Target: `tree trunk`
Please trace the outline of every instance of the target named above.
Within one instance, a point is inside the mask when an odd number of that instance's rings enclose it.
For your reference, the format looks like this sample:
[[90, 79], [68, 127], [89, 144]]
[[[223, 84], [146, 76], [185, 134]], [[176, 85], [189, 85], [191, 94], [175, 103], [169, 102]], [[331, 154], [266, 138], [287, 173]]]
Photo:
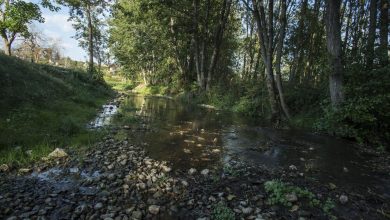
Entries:
[[281, 61], [283, 45], [287, 23], [286, 15], [287, 11], [287, 7], [286, 0], [281, 0], [280, 28], [279, 33], [278, 44], [276, 53], [275, 66], [276, 78], [275, 80], [279, 95], [279, 99], [283, 112], [288, 120], [290, 120], [290, 115], [288, 107], [284, 99], [284, 95], [282, 87], [281, 70]]
[[12, 55], [11, 50], [11, 44], [8, 43], [10, 42], [4, 41], [4, 51], [6, 55], [11, 56]]
[[266, 83], [271, 113], [271, 121], [274, 123], [279, 121], [279, 114], [277, 101], [276, 96], [275, 87], [272, 64], [273, 48], [273, 4], [274, 4], [273, 0], [268, 0], [268, 22], [266, 19], [264, 7], [264, 2], [261, 0], [258, 3], [256, 0], [252, 0], [253, 6], [254, 7], [253, 14], [255, 18], [257, 25], [257, 32], [260, 44], [260, 50], [265, 66], [265, 71]]
[[389, 4], [389, 0], [381, 0], [381, 5], [380, 24], [380, 62], [382, 66], [384, 66], [388, 64], [388, 38], [389, 30], [388, 25], [389, 27], [388, 16]]
[[341, 36], [340, 13], [340, 0], [327, 0], [326, 3], [326, 28], [327, 48], [329, 56], [329, 62], [331, 70], [329, 77], [329, 84], [331, 101], [334, 108], [337, 108], [344, 100], [343, 88], [343, 84], [341, 56]]
[[369, 27], [368, 37], [367, 42], [367, 68], [370, 69], [373, 67], [374, 51], [375, 34], [376, 30], [376, 25], [377, 5], [377, 0], [371, 0], [370, 7]]
[[230, 13], [230, 9], [232, 1], [233, 0], [224, 0], [222, 7], [220, 20], [216, 30], [215, 37], [215, 43], [213, 51], [211, 58], [207, 76], [206, 90], [209, 90], [211, 86], [211, 82], [213, 73], [219, 57], [219, 55], [221, 44], [226, 24]]
[[94, 61], [93, 43], [93, 27], [91, 15], [91, 8], [89, 3], [87, 3], [86, 14], [87, 14], [88, 26], [88, 42], [89, 60], [88, 71], [89, 73], [93, 73], [94, 65]]

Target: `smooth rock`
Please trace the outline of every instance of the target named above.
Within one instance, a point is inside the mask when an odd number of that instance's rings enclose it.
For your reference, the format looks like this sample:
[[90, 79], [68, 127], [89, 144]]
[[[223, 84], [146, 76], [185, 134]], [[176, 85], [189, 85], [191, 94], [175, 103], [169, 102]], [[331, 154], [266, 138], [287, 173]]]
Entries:
[[207, 176], [209, 173], [209, 169], [205, 169], [201, 171], [201, 174], [205, 176]]
[[67, 157], [68, 155], [64, 150], [60, 148], [56, 148], [55, 150], [48, 155], [49, 158], [54, 159]]
[[160, 206], [155, 205], [151, 205], [150, 207], [149, 205], [148, 211], [152, 214], [157, 215], [158, 214], [160, 210]]
[[297, 167], [294, 165], [290, 165], [289, 168], [290, 170], [295, 171], [297, 170]]
[[7, 164], [3, 164], [1, 165], [0, 166], [0, 172], [5, 172], [9, 171], [9, 166]]
[[20, 170], [19, 168], [19, 173], [28, 173], [32, 170], [31, 169], [25, 168], [21, 168]]
[[133, 212], [131, 217], [134, 219], [141, 219], [142, 217], [142, 212], [137, 210], [138, 211], [135, 211]]
[[298, 199], [295, 193], [290, 193], [285, 195], [287, 201], [292, 202], [296, 202]]
[[195, 168], [192, 168], [188, 170], [188, 174], [191, 175], [195, 174], [197, 171]]
[[243, 214], [246, 215], [248, 215], [252, 213], [253, 209], [254, 208], [248, 207], [247, 208], [243, 208], [241, 209]]
[[100, 203], [95, 204], [94, 208], [95, 210], [99, 210], [99, 209], [103, 208], [103, 204], [99, 202]]
[[348, 201], [348, 197], [345, 195], [341, 195], [339, 198], [340, 203], [342, 204], [346, 204]]

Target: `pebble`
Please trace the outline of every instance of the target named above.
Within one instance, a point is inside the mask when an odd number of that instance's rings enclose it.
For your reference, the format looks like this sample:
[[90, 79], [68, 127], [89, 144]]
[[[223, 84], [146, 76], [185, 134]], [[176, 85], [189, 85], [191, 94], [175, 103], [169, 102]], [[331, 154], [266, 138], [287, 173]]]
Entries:
[[187, 181], [183, 180], [181, 182], [183, 186], [188, 187], [188, 185], [189, 185]]
[[197, 171], [195, 168], [192, 168], [188, 170], [188, 174], [191, 175], [195, 174]]
[[152, 214], [157, 215], [158, 214], [160, 210], [160, 206], [155, 205], [151, 205], [150, 207], [149, 205], [148, 211]]
[[0, 166], [0, 172], [5, 172], [9, 171], [9, 166], [7, 164], [3, 164], [1, 165]]
[[135, 219], [141, 219], [142, 217], [142, 212], [137, 210], [138, 211], [135, 211], [133, 212], [131, 217]]
[[348, 197], [345, 195], [341, 195], [339, 198], [340, 203], [342, 204], [346, 204], [348, 201]]
[[209, 169], [205, 169], [201, 171], [201, 174], [205, 176], [207, 176], [209, 173]]
[[103, 208], [103, 204], [99, 202], [100, 203], [95, 204], [94, 208], [95, 210], [99, 210], [99, 209]]
[[253, 209], [254, 208], [248, 207], [247, 208], [243, 208], [241, 209], [243, 214], [246, 215], [248, 215], [252, 213]]
[[298, 199], [295, 193], [290, 193], [285, 195], [287, 201], [292, 202], [296, 202]]

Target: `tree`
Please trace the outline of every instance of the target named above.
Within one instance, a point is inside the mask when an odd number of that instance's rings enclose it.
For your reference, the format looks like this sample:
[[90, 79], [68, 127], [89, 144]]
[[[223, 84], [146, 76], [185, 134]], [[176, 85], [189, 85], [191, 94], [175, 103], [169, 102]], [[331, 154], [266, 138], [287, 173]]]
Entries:
[[377, 18], [376, 20], [377, 14], [377, 0], [372, 0], [370, 4], [370, 10], [369, 25], [369, 29], [367, 43], [367, 61], [366, 61], [368, 70], [369, 69], [371, 69], [373, 65], [374, 55], [374, 47], [376, 32], [376, 28]]
[[342, 74], [343, 70], [341, 59], [341, 35], [340, 14], [340, 10], [341, 0], [327, 0], [326, 3], [326, 32], [327, 48], [328, 52], [330, 69], [329, 80], [329, 84], [330, 94], [331, 100], [333, 107], [337, 108], [344, 100], [343, 85], [343, 78]]
[[275, 68], [276, 76], [275, 80], [278, 91], [280, 103], [284, 114], [285, 114], [286, 118], [290, 120], [291, 118], [288, 107], [285, 101], [283, 89], [282, 85], [281, 72], [281, 60], [284, 41], [287, 24], [287, 20], [286, 16], [287, 12], [287, 0], [281, 0], [280, 22], [279, 33], [279, 34], [276, 51]]
[[59, 2], [64, 5], [68, 6], [70, 9], [70, 20], [72, 20], [76, 23], [73, 25], [76, 30], [76, 38], [80, 41], [80, 45], [83, 47], [87, 46], [89, 60], [88, 63], [88, 72], [92, 74], [95, 72], [94, 67], [94, 42], [96, 38], [95, 36], [98, 29], [96, 22], [99, 19], [94, 19], [94, 16], [102, 15], [104, 11], [107, 4], [105, 0], [60, 0]]
[[28, 59], [32, 62], [39, 62], [44, 43], [46, 41], [46, 37], [43, 35], [42, 31], [37, 29], [36, 26], [30, 25], [29, 28], [28, 34], [24, 36], [23, 42], [19, 45], [18, 44], [15, 50], [16, 56], [17, 56], [24, 59]]
[[380, 0], [381, 13], [380, 14], [380, 62], [382, 66], [386, 66], [388, 63], [388, 41], [389, 27], [389, 23], [388, 19], [389, 13], [388, 14], [389, 8], [389, 0]]
[[245, 3], [252, 12], [256, 22], [257, 26], [257, 34], [259, 39], [260, 45], [260, 50], [261, 56], [265, 65], [265, 73], [266, 83], [271, 112], [271, 121], [275, 122], [279, 120], [279, 110], [276, 92], [275, 85], [274, 75], [273, 70], [274, 34], [274, 0], [268, 0], [267, 17], [263, 0], [252, 0], [253, 9], [249, 8], [249, 3]]
[[44, 22], [44, 18], [42, 17], [39, 5], [35, 4], [31, 2], [27, 2], [20, 0], [0, 0], [0, 34], [3, 40], [5, 52], [7, 55], [11, 55], [11, 48], [14, 41], [18, 35], [28, 35], [28, 24], [34, 21]]

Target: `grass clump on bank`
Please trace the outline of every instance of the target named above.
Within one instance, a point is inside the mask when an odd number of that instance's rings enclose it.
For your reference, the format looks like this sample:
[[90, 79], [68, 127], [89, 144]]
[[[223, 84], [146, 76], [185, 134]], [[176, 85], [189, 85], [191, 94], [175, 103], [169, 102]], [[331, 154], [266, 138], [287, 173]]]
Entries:
[[[329, 198], [322, 203], [313, 193], [306, 189], [301, 188], [296, 186], [292, 186], [282, 182], [279, 180], [272, 180], [264, 183], [265, 192], [269, 193], [268, 202], [271, 205], [282, 205], [296, 211], [300, 207], [293, 204], [299, 203], [303, 205], [304, 200], [310, 207], [316, 207], [321, 209], [327, 216], [332, 217], [331, 211], [335, 206], [334, 202]], [[302, 199], [303, 201], [298, 201]]]
[[87, 73], [79, 71], [46, 65], [29, 63], [16, 58], [0, 55], [0, 106], [3, 106], [0, 110], [0, 163], [24, 164], [40, 158], [48, 153], [56, 147], [75, 147], [87, 145], [95, 141], [101, 135], [87, 130], [86, 125], [96, 114], [101, 105], [114, 95], [112, 91], [106, 84], [92, 80]]

